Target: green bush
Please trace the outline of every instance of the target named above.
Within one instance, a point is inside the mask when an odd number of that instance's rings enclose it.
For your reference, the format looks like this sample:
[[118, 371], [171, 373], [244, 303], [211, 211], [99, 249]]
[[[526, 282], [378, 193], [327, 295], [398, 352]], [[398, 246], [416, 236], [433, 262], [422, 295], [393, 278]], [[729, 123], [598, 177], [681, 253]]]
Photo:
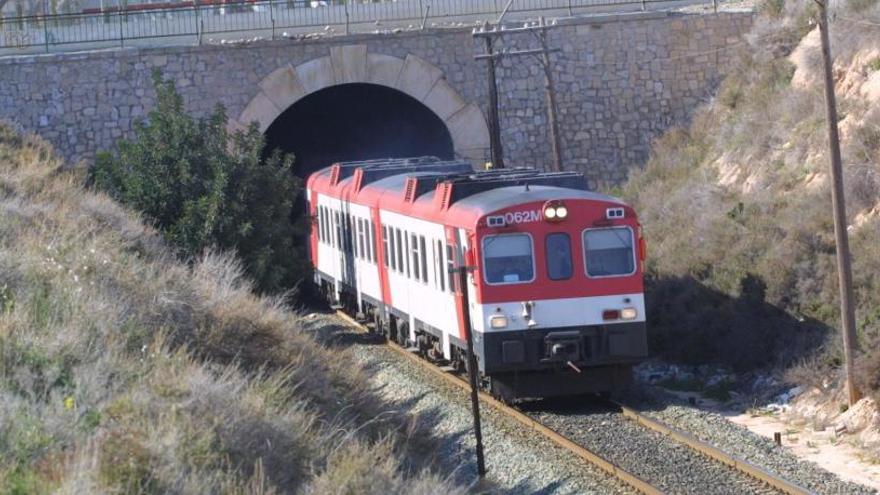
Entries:
[[276, 292], [294, 287], [307, 274], [308, 266], [305, 254], [294, 242], [305, 233], [305, 223], [293, 215], [293, 205], [302, 190], [302, 182], [291, 173], [293, 155], [274, 152], [264, 158], [265, 140], [255, 125], [230, 135], [226, 131], [227, 119], [224, 108], [218, 106], [208, 117], [196, 119], [186, 112], [182, 98], [171, 81], [163, 81], [158, 73], [153, 73], [157, 104], [146, 120], [135, 124], [134, 139], [119, 141], [117, 153], [104, 152], [99, 154], [90, 173], [90, 182], [116, 199], [144, 213], [183, 257], [195, 258], [211, 247], [236, 251], [260, 292]]

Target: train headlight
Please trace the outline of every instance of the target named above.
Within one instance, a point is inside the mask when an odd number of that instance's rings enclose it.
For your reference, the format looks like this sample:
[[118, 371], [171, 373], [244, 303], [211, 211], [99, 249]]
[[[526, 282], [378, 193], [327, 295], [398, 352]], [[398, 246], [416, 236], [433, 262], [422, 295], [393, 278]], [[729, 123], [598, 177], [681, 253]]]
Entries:
[[556, 208], [556, 217], [560, 219], [563, 219], [567, 217], [568, 212], [566, 207], [562, 205], [561, 205]]
[[543, 215], [545, 220], [549, 222], [559, 222], [566, 218], [568, 214], [567, 208], [560, 201], [548, 201], [543, 208]]
[[500, 329], [508, 327], [508, 320], [507, 316], [503, 315], [492, 315], [489, 320], [491, 329]]
[[623, 320], [632, 320], [636, 318], [638, 314], [636, 308], [628, 307], [630, 308], [625, 308], [620, 311], [620, 318]]

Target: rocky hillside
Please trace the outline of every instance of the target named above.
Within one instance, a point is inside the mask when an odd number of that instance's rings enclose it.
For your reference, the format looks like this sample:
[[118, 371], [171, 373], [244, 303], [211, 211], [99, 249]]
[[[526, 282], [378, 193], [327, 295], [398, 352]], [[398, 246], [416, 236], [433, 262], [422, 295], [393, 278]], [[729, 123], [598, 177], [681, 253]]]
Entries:
[[[649, 245], [654, 349], [667, 357], [694, 363], [721, 362], [743, 371], [773, 365], [796, 369], [788, 378], [827, 387], [836, 383], [841, 356], [837, 331], [839, 310], [820, 52], [813, 2], [798, 0], [765, 0], [752, 33], [715, 97], [698, 111], [690, 128], [671, 130], [656, 143], [649, 165], [633, 175], [621, 193], [640, 210]], [[874, 0], [832, 1], [834, 70], [839, 95], [849, 227], [856, 290], [859, 337], [864, 350], [858, 365], [864, 386], [875, 393], [880, 387], [880, 71], [880, 4]]]
[[299, 316], [284, 309], [283, 300], [254, 297], [233, 258], [212, 253], [188, 266], [177, 262], [154, 231], [108, 198], [82, 189], [79, 173], [64, 168], [45, 142], [0, 125], [0, 493], [461, 493], [458, 488], [431, 469], [432, 438], [423, 427], [373, 395], [362, 372], [345, 353], [320, 346], [302, 328]]

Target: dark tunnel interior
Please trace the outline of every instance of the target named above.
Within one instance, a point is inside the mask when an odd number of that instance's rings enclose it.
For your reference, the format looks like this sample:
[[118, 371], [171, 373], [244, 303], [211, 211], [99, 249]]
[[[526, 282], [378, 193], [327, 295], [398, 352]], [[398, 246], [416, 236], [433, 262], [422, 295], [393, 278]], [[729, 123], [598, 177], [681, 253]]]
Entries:
[[378, 85], [355, 83], [335, 86], [318, 91], [298, 101], [279, 116], [266, 131], [267, 152], [277, 148], [295, 154], [295, 174], [305, 178], [312, 172], [338, 161], [433, 155], [446, 159], [453, 159], [453, 146], [451, 136], [443, 121], [419, 101], [398, 90]]

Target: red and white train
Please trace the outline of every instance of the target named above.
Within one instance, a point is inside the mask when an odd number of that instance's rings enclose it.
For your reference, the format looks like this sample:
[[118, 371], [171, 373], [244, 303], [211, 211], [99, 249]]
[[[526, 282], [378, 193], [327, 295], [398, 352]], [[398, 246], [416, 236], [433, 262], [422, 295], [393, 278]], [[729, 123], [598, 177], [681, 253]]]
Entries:
[[[331, 301], [343, 305], [375, 324], [376, 329], [401, 344], [416, 347], [431, 360], [465, 366], [464, 314], [469, 313], [475, 353], [481, 375], [492, 392], [505, 400], [596, 392], [607, 393], [629, 384], [633, 365], [647, 356], [643, 276], [645, 245], [635, 211], [618, 199], [588, 191], [583, 175], [566, 172], [551, 173], [528, 169], [509, 169], [474, 172], [469, 163], [425, 158], [338, 163], [310, 175], [307, 184], [308, 209], [314, 219], [309, 250], [315, 270], [315, 281]], [[462, 266], [472, 267], [466, 287], [460, 288], [449, 270]]]

